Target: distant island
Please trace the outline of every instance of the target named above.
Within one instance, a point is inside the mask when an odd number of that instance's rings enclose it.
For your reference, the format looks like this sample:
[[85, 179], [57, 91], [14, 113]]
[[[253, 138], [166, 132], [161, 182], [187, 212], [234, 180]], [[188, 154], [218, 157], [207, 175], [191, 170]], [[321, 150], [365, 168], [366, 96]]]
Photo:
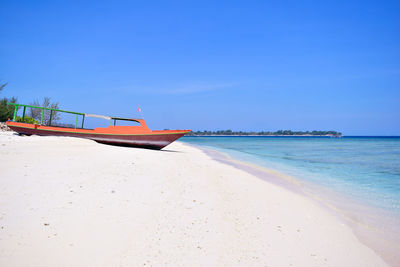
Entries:
[[342, 133], [335, 131], [316, 131], [318, 130], [310, 131], [298, 131], [284, 130], [280, 130], [273, 132], [268, 131], [254, 132], [236, 131], [228, 130], [208, 131], [193, 131], [187, 134], [187, 136], [323, 136], [338, 137], [342, 137]]

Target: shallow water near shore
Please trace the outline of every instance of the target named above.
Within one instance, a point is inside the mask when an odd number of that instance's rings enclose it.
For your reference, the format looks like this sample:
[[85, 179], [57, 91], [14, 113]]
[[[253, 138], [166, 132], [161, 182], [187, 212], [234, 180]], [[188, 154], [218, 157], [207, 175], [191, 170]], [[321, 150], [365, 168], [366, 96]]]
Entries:
[[399, 247], [400, 241], [400, 137], [353, 137], [337, 138], [315, 137], [186, 137], [181, 139], [184, 142], [216, 150], [225, 153], [233, 159], [254, 164], [294, 178], [298, 183], [302, 191], [343, 216], [350, 223], [357, 234], [370, 246], [374, 246], [386, 258], [393, 264], [393, 255]]
[[224, 152], [236, 158], [267, 167], [318, 185], [324, 186], [372, 206], [390, 211], [400, 216], [400, 138], [384, 138], [378, 137], [372, 138], [354, 137], [340, 138], [288, 137], [184, 137], [182, 141], [203, 146], [211, 147]]

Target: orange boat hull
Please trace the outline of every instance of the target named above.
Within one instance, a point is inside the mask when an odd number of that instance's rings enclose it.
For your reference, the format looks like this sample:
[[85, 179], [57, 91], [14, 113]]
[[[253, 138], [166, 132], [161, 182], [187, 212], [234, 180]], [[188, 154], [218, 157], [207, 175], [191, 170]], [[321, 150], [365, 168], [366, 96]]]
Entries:
[[153, 131], [148, 129], [144, 121], [140, 120], [141, 126], [110, 126], [105, 128], [85, 129], [38, 125], [11, 121], [6, 122], [7, 126], [19, 134], [49, 136], [63, 136], [83, 138], [89, 139], [101, 143], [116, 145], [138, 147], [154, 149], [161, 149], [188, 133], [191, 131], [189, 130], [169, 130]]

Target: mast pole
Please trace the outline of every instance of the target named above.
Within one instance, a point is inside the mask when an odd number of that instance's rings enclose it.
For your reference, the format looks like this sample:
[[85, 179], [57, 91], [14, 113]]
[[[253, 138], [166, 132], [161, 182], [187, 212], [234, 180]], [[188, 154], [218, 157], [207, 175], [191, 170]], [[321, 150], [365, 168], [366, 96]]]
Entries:
[[142, 119], [144, 120], [144, 116], [143, 115], [142, 110], [138, 104], [138, 110], [140, 114]]

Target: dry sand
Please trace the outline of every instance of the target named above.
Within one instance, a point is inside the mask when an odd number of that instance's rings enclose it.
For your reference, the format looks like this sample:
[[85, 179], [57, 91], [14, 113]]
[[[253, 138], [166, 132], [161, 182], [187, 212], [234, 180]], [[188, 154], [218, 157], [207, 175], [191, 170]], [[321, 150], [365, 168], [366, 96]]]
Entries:
[[213, 160], [199, 149], [177, 142], [160, 151], [101, 145], [89, 140], [60, 137], [21, 137], [7, 133], [0, 133], [0, 266], [340, 266], [386, 266], [385, 262], [372, 250], [361, 243], [350, 228], [333, 215], [308, 198], [262, 180], [244, 171]]

